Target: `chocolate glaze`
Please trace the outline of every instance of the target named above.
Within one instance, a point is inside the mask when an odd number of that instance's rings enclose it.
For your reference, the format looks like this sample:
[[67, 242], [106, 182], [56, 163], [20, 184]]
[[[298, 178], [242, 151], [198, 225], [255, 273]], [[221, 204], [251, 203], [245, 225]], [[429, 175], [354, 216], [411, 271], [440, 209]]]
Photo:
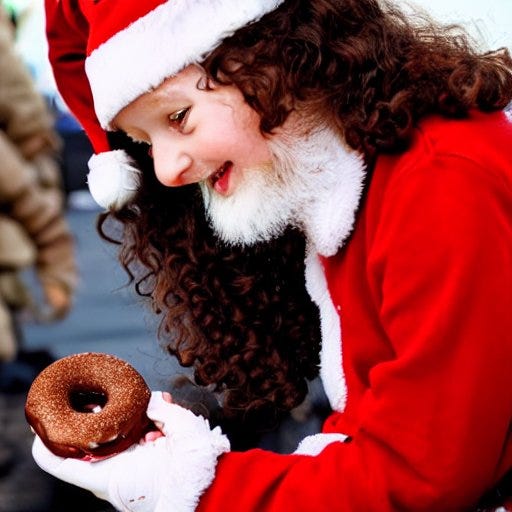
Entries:
[[[152, 424], [145, 414], [151, 394], [149, 388], [140, 374], [126, 362], [111, 355], [99, 353], [82, 353], [62, 358], [44, 369], [33, 382], [28, 394], [25, 406], [25, 413], [28, 422], [47, 447], [55, 454], [63, 457], [82, 458], [89, 456], [102, 457], [120, 452], [137, 442], [150, 429]], [[96, 402], [98, 412], [93, 412], [93, 403], [87, 404], [87, 397], [92, 397], [91, 402]], [[78, 406], [78, 397], [84, 402], [84, 406]], [[98, 397], [103, 398], [100, 403]]]

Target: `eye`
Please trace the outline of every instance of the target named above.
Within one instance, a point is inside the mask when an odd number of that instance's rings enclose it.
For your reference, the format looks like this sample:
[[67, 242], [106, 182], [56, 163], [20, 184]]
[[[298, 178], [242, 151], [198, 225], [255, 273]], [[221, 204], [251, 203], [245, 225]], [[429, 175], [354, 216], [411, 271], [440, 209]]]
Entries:
[[183, 128], [191, 108], [189, 107], [185, 107], [174, 112], [168, 116], [169, 123], [173, 126], [179, 128]]

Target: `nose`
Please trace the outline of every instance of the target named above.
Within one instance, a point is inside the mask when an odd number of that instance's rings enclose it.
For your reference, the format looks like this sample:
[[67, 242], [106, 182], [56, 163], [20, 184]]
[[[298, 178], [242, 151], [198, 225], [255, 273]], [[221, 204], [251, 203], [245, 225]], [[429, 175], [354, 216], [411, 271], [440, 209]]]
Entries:
[[157, 144], [153, 143], [152, 152], [155, 174], [159, 182], [166, 186], [172, 187], [185, 185], [193, 181], [191, 178], [192, 174], [191, 172], [193, 161], [192, 157], [177, 146], [166, 144]]

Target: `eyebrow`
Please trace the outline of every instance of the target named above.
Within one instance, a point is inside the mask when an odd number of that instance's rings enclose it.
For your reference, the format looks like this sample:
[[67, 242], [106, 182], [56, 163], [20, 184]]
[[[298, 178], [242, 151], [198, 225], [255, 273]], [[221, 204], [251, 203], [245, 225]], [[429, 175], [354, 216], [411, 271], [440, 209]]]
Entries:
[[[154, 106], [158, 106], [158, 103], [164, 100], [167, 101], [174, 101], [179, 104], [182, 101], [188, 100], [186, 92], [184, 92], [184, 88], [180, 84], [180, 80], [171, 80], [176, 77], [168, 77], [157, 86], [150, 90], [145, 94], [155, 92], [157, 94], [148, 98], [148, 104], [144, 107], [151, 108]], [[138, 141], [137, 137], [132, 137], [129, 133], [122, 128], [113, 121], [110, 124], [112, 131], [119, 131], [125, 133], [134, 141]], [[160, 87], [162, 87], [167, 81], [169, 81], [165, 86], [165, 92], [161, 90], [157, 91]], [[142, 95], [133, 100], [133, 101], [137, 101]], [[180, 108], [177, 104], [176, 108]]]
[[134, 142], [139, 143], [148, 143], [135, 136], [128, 130], [126, 130], [121, 127], [113, 121], [110, 124], [111, 129], [108, 131], [115, 132], [120, 132], [125, 134], [128, 138]]

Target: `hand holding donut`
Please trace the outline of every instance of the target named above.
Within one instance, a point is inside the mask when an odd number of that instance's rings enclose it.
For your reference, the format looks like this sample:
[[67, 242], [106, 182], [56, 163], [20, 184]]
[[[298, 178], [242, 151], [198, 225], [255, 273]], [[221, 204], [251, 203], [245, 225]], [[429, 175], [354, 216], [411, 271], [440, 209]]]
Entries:
[[[96, 462], [89, 462], [74, 458], [64, 458], [54, 455], [45, 445], [37, 435], [32, 448], [33, 457], [41, 469], [62, 480], [90, 491], [98, 497], [107, 500], [115, 507], [120, 510], [152, 511], [157, 509], [157, 505], [160, 495], [160, 490], [164, 483], [167, 462], [171, 455], [167, 450], [167, 444], [165, 438], [161, 437], [151, 442], [133, 445], [125, 451], [107, 459]], [[161, 393], [154, 393], [152, 397], [158, 401], [163, 400]]]
[[195, 510], [200, 496], [211, 483], [214, 477], [217, 458], [223, 453], [229, 451], [229, 442], [217, 427], [211, 431], [207, 420], [178, 405], [167, 402], [161, 392], [153, 392], [148, 407], [147, 416], [160, 426], [165, 435], [153, 441], [134, 445], [125, 451], [102, 461], [92, 462], [69, 458], [61, 458], [51, 453], [37, 436], [32, 451], [35, 461], [43, 470], [64, 481], [91, 491], [99, 498], [107, 500], [118, 510], [138, 512], [182, 512]]
[[[229, 442], [218, 427], [211, 431], [208, 421], [190, 411], [170, 402], [170, 394], [153, 391], [143, 418], [157, 426], [163, 434], [159, 436], [144, 429], [142, 434], [143, 440], [140, 444], [136, 443], [120, 453], [118, 445], [113, 451], [108, 439], [105, 444], [83, 440], [73, 442], [73, 436], [81, 434], [76, 426], [65, 434], [65, 443], [46, 440], [43, 442], [37, 434], [33, 447], [33, 455], [36, 462], [42, 469], [60, 479], [91, 491], [100, 498], [108, 501], [119, 510], [139, 512], [160, 511], [193, 511], [197, 505], [200, 495], [210, 484], [214, 477], [217, 458], [229, 449]], [[49, 426], [32, 410], [33, 401], [27, 399], [28, 415], [37, 433], [47, 434]], [[87, 411], [82, 411], [82, 419], [100, 415], [103, 410], [86, 414], [98, 406], [87, 400], [79, 405]], [[93, 450], [93, 454], [97, 455], [99, 449], [103, 452], [110, 450], [118, 454], [100, 461], [95, 457], [83, 456], [83, 451]], [[108, 400], [103, 409], [108, 410], [108, 404], [116, 397], [103, 390]], [[67, 457], [56, 456], [49, 447]], [[73, 389], [83, 389], [83, 384]], [[56, 414], [52, 408], [50, 416]], [[135, 418], [141, 417], [137, 411]], [[140, 420], [134, 423], [140, 426]], [[70, 387], [65, 387], [68, 394]]]

